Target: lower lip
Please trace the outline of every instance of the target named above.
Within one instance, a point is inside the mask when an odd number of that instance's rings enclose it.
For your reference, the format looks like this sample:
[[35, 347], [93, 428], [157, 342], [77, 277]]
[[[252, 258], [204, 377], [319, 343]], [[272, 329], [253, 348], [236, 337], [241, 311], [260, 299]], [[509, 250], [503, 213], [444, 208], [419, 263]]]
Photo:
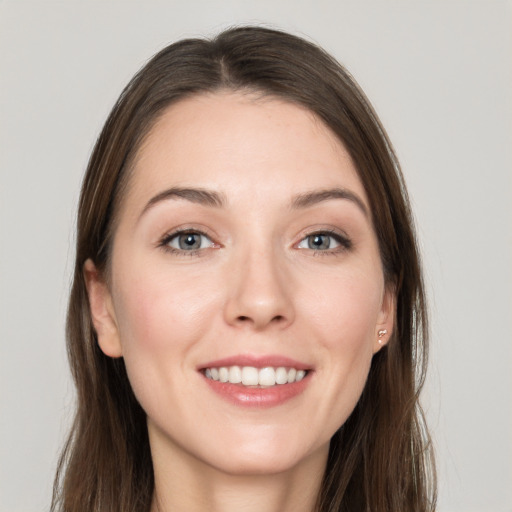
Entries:
[[225, 383], [204, 377], [211, 389], [223, 398], [239, 406], [267, 408], [281, 405], [303, 393], [310, 380], [310, 371], [301, 381], [288, 384], [277, 385], [266, 388], [262, 387], [248, 387], [238, 384]]

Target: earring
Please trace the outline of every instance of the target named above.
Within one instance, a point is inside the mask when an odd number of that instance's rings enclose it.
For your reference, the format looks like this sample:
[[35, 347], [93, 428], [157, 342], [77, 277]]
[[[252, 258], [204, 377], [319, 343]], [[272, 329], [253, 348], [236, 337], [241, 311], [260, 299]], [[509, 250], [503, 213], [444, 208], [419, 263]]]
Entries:
[[378, 331], [378, 343], [381, 344], [383, 343], [382, 337], [387, 334], [387, 330], [385, 329]]

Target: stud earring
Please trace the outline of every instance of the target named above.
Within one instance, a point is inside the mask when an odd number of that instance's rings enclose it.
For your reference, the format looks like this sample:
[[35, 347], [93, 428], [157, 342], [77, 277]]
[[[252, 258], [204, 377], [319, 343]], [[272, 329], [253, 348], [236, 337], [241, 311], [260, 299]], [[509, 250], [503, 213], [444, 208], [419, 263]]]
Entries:
[[382, 337], [387, 334], [387, 330], [385, 329], [378, 331], [378, 343], [381, 344], [383, 343]]

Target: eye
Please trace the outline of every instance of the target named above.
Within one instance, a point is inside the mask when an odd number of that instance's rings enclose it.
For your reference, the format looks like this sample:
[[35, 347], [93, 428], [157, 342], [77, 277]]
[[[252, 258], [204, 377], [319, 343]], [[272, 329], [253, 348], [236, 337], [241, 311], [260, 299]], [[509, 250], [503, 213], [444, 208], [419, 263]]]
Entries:
[[204, 234], [196, 231], [184, 231], [169, 235], [162, 241], [162, 245], [170, 249], [189, 252], [212, 247], [214, 244], [210, 238]]
[[310, 249], [316, 251], [325, 251], [332, 250], [347, 249], [351, 247], [351, 242], [346, 238], [337, 233], [325, 232], [317, 232], [309, 235], [302, 239], [296, 247], [300, 249]]

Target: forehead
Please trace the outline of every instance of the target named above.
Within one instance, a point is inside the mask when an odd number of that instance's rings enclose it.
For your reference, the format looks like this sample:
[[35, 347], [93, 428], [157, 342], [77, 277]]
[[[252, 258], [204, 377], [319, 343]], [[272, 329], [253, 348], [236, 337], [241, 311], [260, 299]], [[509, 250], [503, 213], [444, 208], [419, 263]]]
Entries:
[[265, 196], [267, 200], [301, 193], [308, 189], [329, 188], [343, 186], [358, 194], [366, 203], [366, 196], [356, 169], [348, 152], [331, 130], [312, 112], [300, 106], [277, 98], [230, 92], [220, 92], [193, 96], [173, 104], [164, 111], [143, 141], [135, 159], [125, 200], [131, 203], [145, 200], [171, 186], [197, 186], [224, 191], [229, 195], [248, 194]]

